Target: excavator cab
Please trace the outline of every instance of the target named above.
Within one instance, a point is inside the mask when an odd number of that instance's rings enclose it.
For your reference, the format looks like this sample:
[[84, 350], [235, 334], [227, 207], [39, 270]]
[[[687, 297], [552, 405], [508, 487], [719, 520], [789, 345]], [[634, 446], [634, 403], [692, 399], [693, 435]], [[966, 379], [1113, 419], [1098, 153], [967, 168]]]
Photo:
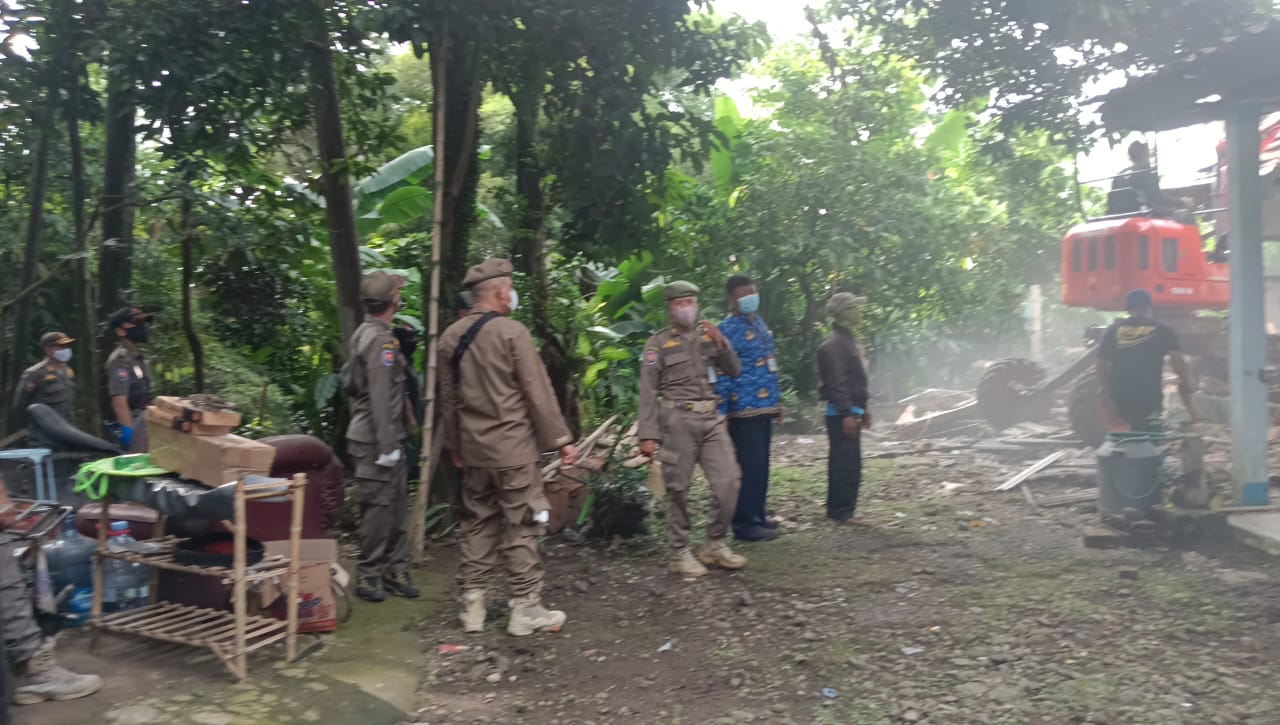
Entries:
[[1124, 297], [1131, 289], [1142, 288], [1151, 292], [1157, 309], [1182, 312], [1228, 309], [1230, 284], [1228, 264], [1215, 262], [1205, 253], [1199, 228], [1170, 219], [1126, 215], [1121, 218], [1109, 217], [1075, 226], [1064, 236], [1061, 256], [1062, 302], [1069, 306], [1116, 312], [1124, 311]]

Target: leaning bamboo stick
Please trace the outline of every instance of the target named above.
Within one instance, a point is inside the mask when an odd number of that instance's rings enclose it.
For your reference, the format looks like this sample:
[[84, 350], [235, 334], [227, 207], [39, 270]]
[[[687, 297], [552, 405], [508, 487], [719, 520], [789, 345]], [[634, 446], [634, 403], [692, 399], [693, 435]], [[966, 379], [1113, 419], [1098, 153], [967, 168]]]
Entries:
[[437, 39], [432, 43], [431, 53], [435, 74], [434, 82], [436, 98], [442, 100], [436, 104], [435, 115], [434, 199], [428, 321], [428, 343], [426, 352], [425, 403], [419, 484], [414, 501], [410, 532], [411, 564], [420, 564], [425, 546], [425, 513], [428, 506], [435, 460], [430, 456], [439, 450], [432, 447], [436, 435], [435, 426], [436, 394], [438, 374], [440, 271], [444, 232], [447, 104], [443, 102], [446, 91], [448, 54], [443, 46], [448, 43], [447, 19]]
[[300, 473], [293, 476], [295, 483], [300, 484], [291, 490], [292, 502], [292, 516], [290, 530], [290, 552], [286, 587], [287, 637], [287, 661], [293, 662], [296, 658], [296, 638], [298, 623], [298, 576], [303, 518], [303, 510], [305, 499], [305, 475]]
[[239, 681], [243, 681], [247, 676], [247, 655], [245, 651], [245, 632], [247, 612], [245, 569], [247, 556], [247, 540], [245, 523], [247, 522], [245, 493], [242, 480], [236, 487], [234, 504], [235, 526], [233, 556], [234, 583], [233, 588], [233, 603], [235, 627], [234, 638], [234, 670]]
[[109, 494], [102, 499], [101, 511], [97, 526], [97, 546], [94, 557], [93, 580], [94, 585], [93, 600], [91, 611], [91, 620], [94, 625], [90, 641], [90, 652], [96, 651], [101, 629], [100, 628], [103, 612], [104, 573], [106, 564], [105, 555], [107, 551], [107, 536], [111, 499]]

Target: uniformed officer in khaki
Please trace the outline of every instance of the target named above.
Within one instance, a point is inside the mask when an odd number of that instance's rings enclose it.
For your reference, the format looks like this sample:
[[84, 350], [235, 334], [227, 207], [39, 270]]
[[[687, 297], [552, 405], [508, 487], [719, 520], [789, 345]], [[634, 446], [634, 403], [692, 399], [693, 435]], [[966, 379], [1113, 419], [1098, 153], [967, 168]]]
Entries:
[[[668, 499], [666, 520], [671, 553], [669, 571], [689, 578], [707, 575], [706, 564], [737, 570], [746, 565], [746, 558], [732, 551], [727, 542], [740, 485], [740, 472], [724, 418], [719, 412], [715, 384], [720, 375], [735, 377], [742, 371], [739, 356], [714, 324], [698, 321], [698, 288], [690, 282], [675, 281], [665, 287], [667, 309], [672, 325], [651, 337], [645, 345], [641, 367], [638, 432], [642, 453], [661, 462]], [[690, 520], [688, 510], [688, 493], [695, 463], [700, 464], [712, 490], [706, 542], [695, 558], [690, 548]]]
[[40, 345], [45, 357], [42, 361], [26, 369], [20, 379], [14, 397], [14, 411], [17, 420], [24, 423], [27, 419], [27, 409], [29, 405], [40, 404], [48, 406], [69, 422], [75, 424], [77, 388], [74, 371], [68, 364], [72, 357], [71, 345], [75, 340], [62, 332], [54, 331], [44, 334], [40, 339]]
[[565, 466], [575, 464], [578, 454], [542, 362], [528, 329], [508, 316], [518, 307], [518, 295], [512, 284], [512, 263], [501, 259], [490, 259], [470, 269], [463, 282], [473, 294], [472, 311], [442, 333], [439, 353], [442, 387], [442, 433], [456, 465], [463, 469], [465, 518], [461, 531], [459, 583], [462, 591], [461, 621], [466, 632], [481, 632], [485, 621], [485, 592], [501, 552], [507, 567], [511, 611], [507, 632], [516, 636], [558, 630], [566, 620], [565, 612], [543, 608], [540, 597], [544, 572], [537, 541], [550, 511], [538, 465], [541, 451], [558, 450]]
[[352, 459], [361, 512], [357, 596], [371, 602], [385, 601], [387, 591], [401, 597], [417, 598], [419, 594], [408, 573], [409, 543], [406, 524], [408, 515], [407, 465], [402, 448], [408, 425], [409, 410], [406, 404], [405, 384], [407, 376], [406, 363], [390, 325], [399, 307], [403, 278], [379, 270], [363, 276], [360, 293], [367, 317], [354, 333], [349, 344], [349, 374], [351, 419], [346, 434], [348, 452]]
[[133, 453], [144, 452], [149, 449], [145, 422], [145, 410], [153, 401], [152, 384], [153, 376], [149, 362], [141, 347], [149, 341], [150, 324], [155, 316], [136, 307], [130, 306], [119, 309], [108, 318], [108, 326], [113, 330], [117, 344], [107, 359], [104, 368], [106, 373], [111, 415], [118, 426], [117, 437], [122, 447]]

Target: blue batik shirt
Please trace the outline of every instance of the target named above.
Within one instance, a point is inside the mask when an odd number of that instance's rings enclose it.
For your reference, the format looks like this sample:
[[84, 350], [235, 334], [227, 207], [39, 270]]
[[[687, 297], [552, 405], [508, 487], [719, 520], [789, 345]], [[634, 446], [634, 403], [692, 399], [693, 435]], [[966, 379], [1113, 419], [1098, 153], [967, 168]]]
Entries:
[[782, 412], [778, 380], [776, 351], [774, 337], [760, 316], [732, 315], [719, 324], [719, 328], [736, 351], [742, 363], [742, 373], [737, 377], [719, 376], [715, 390], [720, 400], [720, 413], [731, 418], [742, 418], [762, 416], [777, 416]]

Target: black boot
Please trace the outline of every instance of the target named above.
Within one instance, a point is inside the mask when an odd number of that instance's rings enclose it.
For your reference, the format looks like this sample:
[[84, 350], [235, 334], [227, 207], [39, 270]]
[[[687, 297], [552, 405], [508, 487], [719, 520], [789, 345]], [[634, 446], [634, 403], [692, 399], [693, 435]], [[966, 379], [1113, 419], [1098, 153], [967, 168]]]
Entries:
[[356, 589], [356, 595], [363, 600], [370, 602], [378, 603], [385, 601], [386, 597], [381, 579], [374, 577], [367, 577], [360, 580]]
[[393, 595], [411, 599], [417, 599], [420, 595], [420, 591], [413, 583], [408, 572], [399, 574], [384, 576], [382, 582], [386, 590]]

